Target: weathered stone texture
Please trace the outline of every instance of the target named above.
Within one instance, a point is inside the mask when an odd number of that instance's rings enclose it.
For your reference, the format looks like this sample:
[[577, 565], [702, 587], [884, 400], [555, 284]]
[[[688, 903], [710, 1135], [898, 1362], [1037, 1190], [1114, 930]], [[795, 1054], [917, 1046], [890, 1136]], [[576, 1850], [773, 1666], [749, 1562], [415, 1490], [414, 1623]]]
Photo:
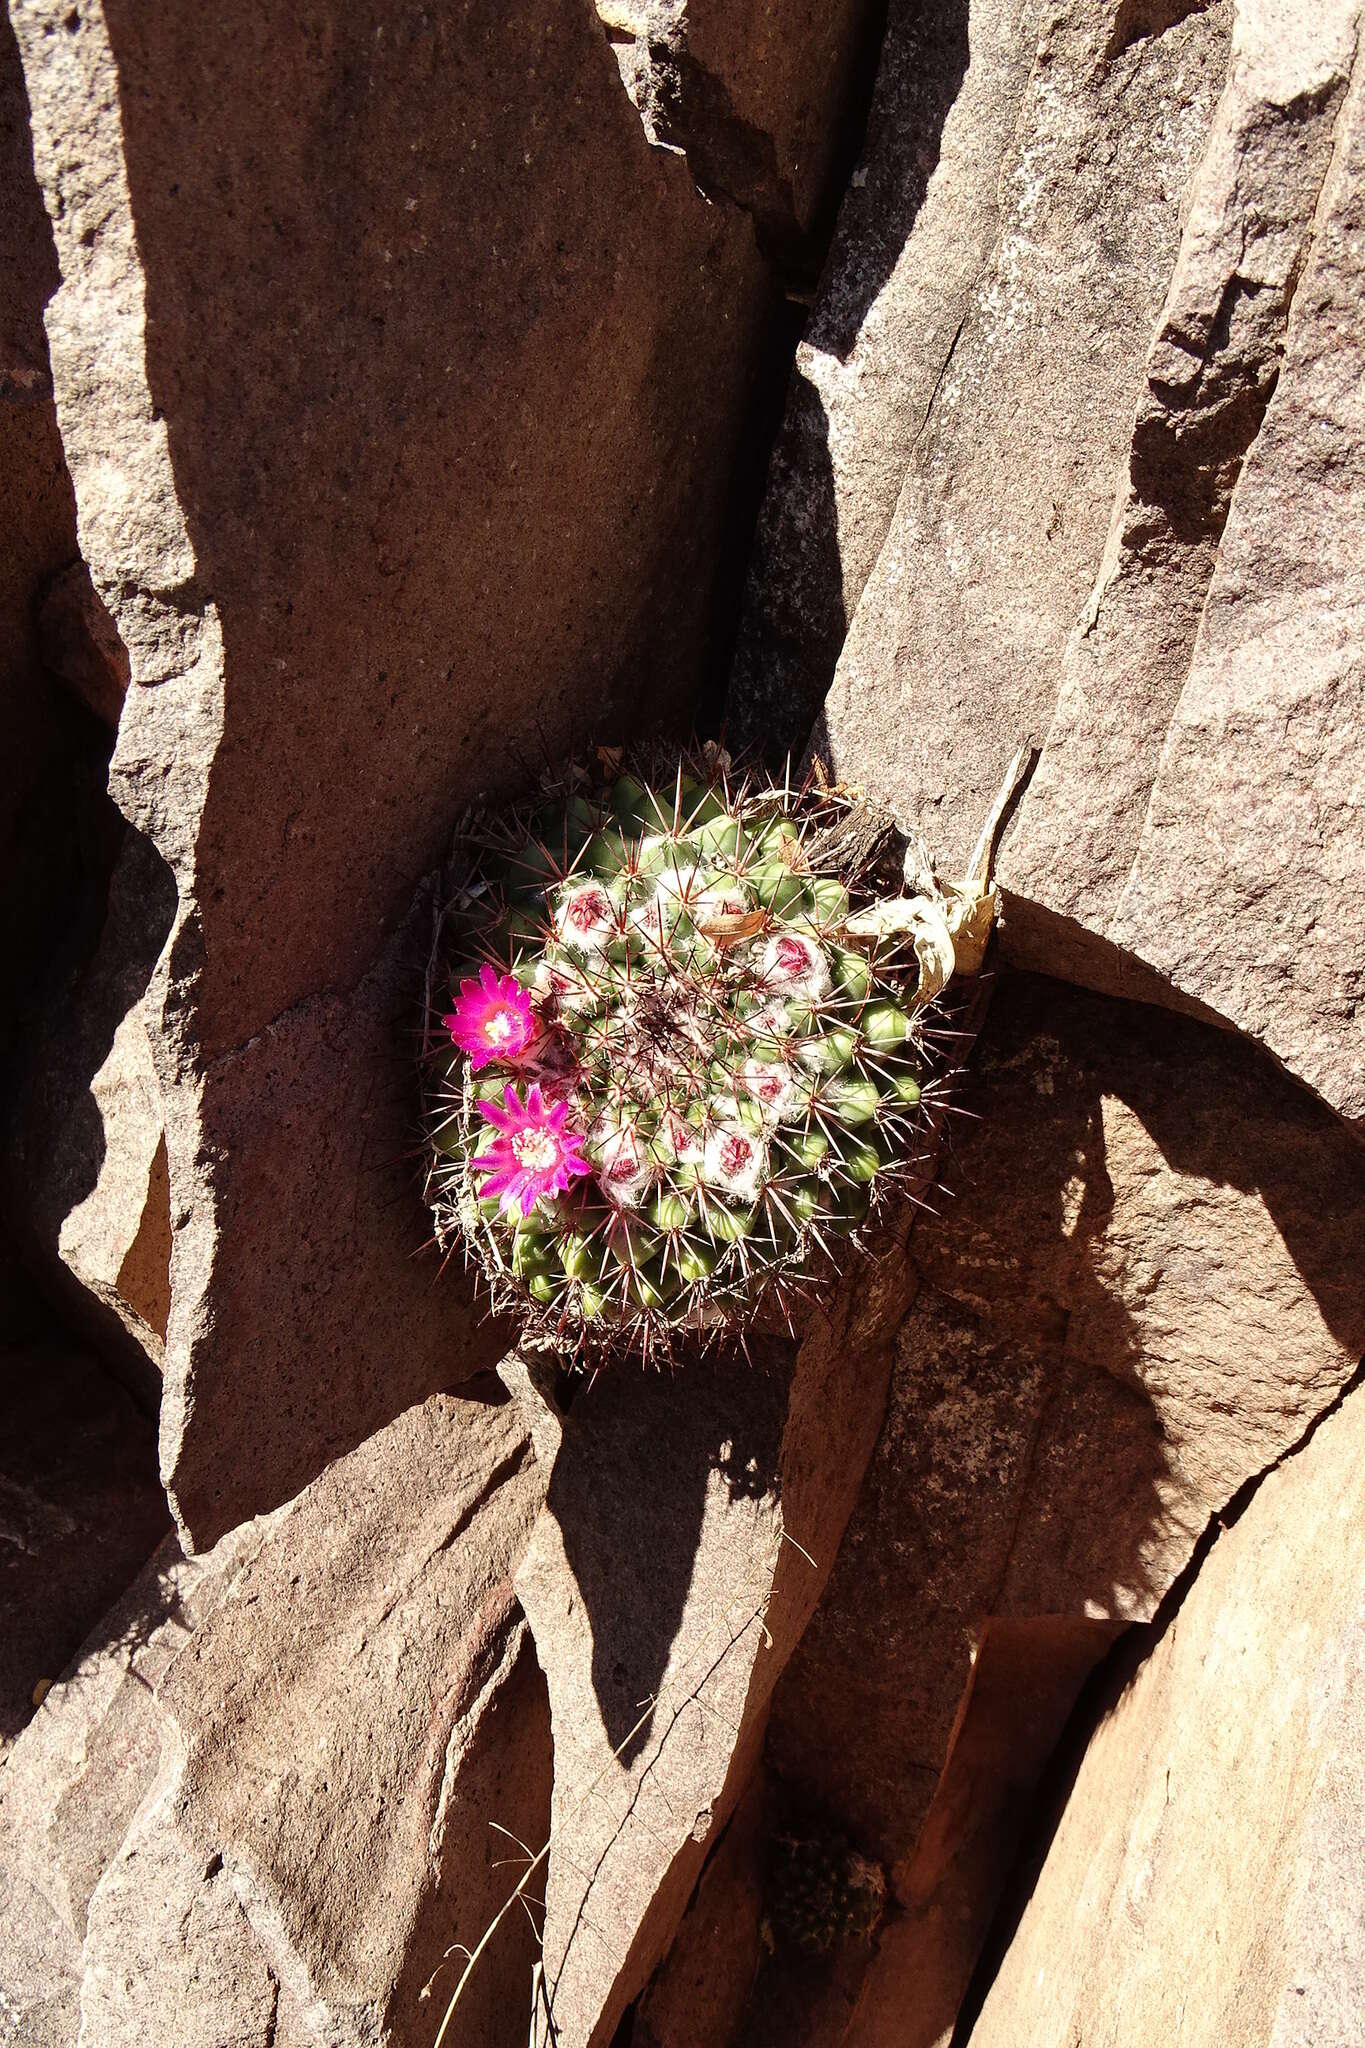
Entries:
[[[450, 1943], [472, 1945], [517, 1878], [495, 1824], [528, 1841], [544, 1840], [550, 1799], [548, 1706], [510, 1584], [544, 1489], [515, 1409], [438, 1395], [395, 1421], [275, 1514], [241, 1526], [202, 1560], [161, 1553], [47, 1700], [0, 1778], [0, 1889], [14, 1901], [13, 1958], [0, 1958], [0, 1990], [37, 2027], [43, 2008], [35, 1986], [41, 1959], [52, 1954], [63, 2014], [79, 1990], [83, 2048], [133, 2048], [175, 2016], [182, 2044], [363, 2043], [428, 2048], [442, 1987], [451, 1988]], [[462, 2009], [463, 2038], [510, 2047], [524, 2039], [534, 1943], [521, 1914], [502, 1930]]]
[[729, 1816], [759, 1753], [770, 1692], [809, 1618], [852, 1505], [882, 1414], [904, 1267], [893, 1260], [869, 1270], [797, 1347], [760, 1364], [698, 1360], [672, 1380], [613, 1372], [577, 1398], [565, 1419], [544, 1514], [516, 1582], [550, 1689], [555, 1753], [554, 1828], [546, 1891], [545, 2002], [535, 2037], [573, 2048], [605, 2043], [672, 1941], [710, 1842]]
[[1220, 1535], [1168, 1630], [1097, 1726], [1022, 1920], [970, 2037], [974, 2048], [1058, 2048], [1095, 2037], [1125, 2048], [1178, 2038], [1200, 2048], [1236, 2042], [1248, 2048], [1349, 2048], [1365, 2030], [1365, 1981], [1359, 1839], [1365, 1792], [1365, 1401], [1355, 1392], [1303, 1449], [1264, 1480], [1237, 1525]]
[[905, 471], [999, 225], [999, 175], [1019, 114], [1036, 44], [1040, 0], [987, 0], [929, 7], [891, 0], [861, 163], [844, 198], [830, 258], [796, 360], [756, 534], [731, 688], [730, 717], [735, 737], [776, 759], [803, 746], [828, 690], [847, 630], [892, 520]]
[[1006, 765], [1024, 739], [1044, 733], [1056, 702], [1058, 662], [1100, 561], [1118, 466], [1127, 444], [1149, 338], [1171, 275], [1186, 184], [1206, 138], [1226, 59], [1228, 8], [1192, 11], [1161, 34], [1119, 32], [1128, 15], [1110, 0], [1060, 0], [1044, 12], [1033, 67], [1002, 170], [998, 234], [938, 363], [907, 465], [892, 525], [860, 600], [814, 742], [845, 779], [862, 784], [950, 866], [965, 859]]
[[1356, 939], [1365, 833], [1353, 775], [1361, 712], [1356, 536], [1361, 422], [1353, 354], [1365, 164], [1360, 111], [1343, 103], [1355, 48], [1358, 8], [1344, 4], [1299, 12], [1247, 5], [1239, 11], [1232, 64], [1139, 403], [1129, 470], [1097, 585], [1066, 654], [1056, 720], [1001, 865], [1011, 957], [1102, 986], [1195, 1001], [1253, 1035], [1346, 1114], [1365, 1115], [1365, 1061]]
[[[875, 2002], [904, 2000], [919, 2041], [962, 1993], [994, 1902], [989, 1845], [1006, 1852], [1030, 1770], [989, 1766], [999, 1731], [986, 1722], [969, 1798], [953, 1788], [953, 1759], [983, 1642], [998, 1628], [1019, 1661], [1015, 1699], [1035, 1698], [1027, 1746], [1041, 1763], [1086, 1670], [1123, 1622], [1150, 1617], [1210, 1519], [1245, 1482], [1293, 1446], [1353, 1376], [1365, 1347], [1365, 1289], [1354, 1248], [1365, 1225], [1365, 1165], [1351, 1136], [1255, 1051], [1202, 1024], [1021, 976], [997, 990], [967, 1104], [977, 1118], [959, 1128], [939, 1218], [925, 1220], [911, 1242], [920, 1290], [900, 1330], [886, 1423], [820, 1606], [775, 1692], [765, 1756], [777, 1773], [835, 1813], [889, 1869], [900, 1905], [926, 1925], [898, 1934], [867, 1987]], [[946, 1889], [933, 1897], [926, 1861]]]
[[[408, 1260], [424, 1234], [418, 1206], [397, 1184], [413, 1121], [399, 1091], [417, 985], [402, 951], [386, 953], [390, 983], [367, 979], [466, 798], [524, 777], [523, 759], [670, 706], [681, 725], [699, 685], [730, 465], [774, 288], [744, 213], [702, 198], [681, 158], [649, 147], [596, 17], [481, 4], [448, 23], [410, 10], [309, 9], [285, 22], [254, 3], [192, 16], [25, 0], [14, 11], [62, 279], [47, 313], [59, 415], [77, 492], [82, 550], [131, 661], [111, 780], [118, 803], [170, 863], [180, 900], [149, 1001], [151, 1047], [164, 1110], [173, 1248], [162, 1463], [183, 1530], [196, 1545], [303, 1485], [320, 1464], [413, 1399], [490, 1364], [499, 1342], [472, 1334], [465, 1303]], [[249, 1457], [225, 1454], [224, 1418], [235, 1444], [269, 1422]], [[829, 24], [807, 19], [812, 71]]]
[[762, 0], [762, 4], [735, 6], [732, 0], [594, 0], [616, 54], [621, 77], [652, 142], [685, 153], [689, 169], [704, 193], [734, 201], [754, 218], [762, 248], [796, 267], [809, 259], [853, 77], [876, 10], [865, 0]]

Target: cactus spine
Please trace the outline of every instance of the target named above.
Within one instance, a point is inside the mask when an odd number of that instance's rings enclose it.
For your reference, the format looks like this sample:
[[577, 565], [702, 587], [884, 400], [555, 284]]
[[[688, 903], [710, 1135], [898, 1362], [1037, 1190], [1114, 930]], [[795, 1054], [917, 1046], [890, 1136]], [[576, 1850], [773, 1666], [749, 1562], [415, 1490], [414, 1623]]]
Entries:
[[821, 794], [737, 783], [714, 750], [659, 781], [628, 771], [598, 789], [581, 780], [465, 835], [457, 884], [439, 933], [431, 986], [452, 996], [428, 1077], [429, 1194], [442, 1244], [460, 1238], [489, 1281], [497, 1307], [520, 1307], [529, 1330], [568, 1349], [667, 1349], [674, 1333], [742, 1327], [789, 1295], [921, 1166], [928, 1066], [917, 955], [904, 930], [868, 927], [869, 884], [827, 852], [835, 803]]

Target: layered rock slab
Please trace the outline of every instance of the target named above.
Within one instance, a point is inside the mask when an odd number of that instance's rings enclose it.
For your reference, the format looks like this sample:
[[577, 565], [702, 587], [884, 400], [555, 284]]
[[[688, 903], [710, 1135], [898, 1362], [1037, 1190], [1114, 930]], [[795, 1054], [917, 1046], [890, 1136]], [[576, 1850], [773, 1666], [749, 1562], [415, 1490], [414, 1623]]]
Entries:
[[1365, 852], [1351, 763], [1361, 712], [1354, 543], [1359, 423], [1353, 313], [1361, 292], [1357, 255], [1365, 164], [1358, 86], [1346, 105], [1360, 10], [1344, 4], [1295, 13], [1250, 4], [1238, 9], [1229, 79], [1193, 193], [1179, 260], [1149, 358], [1128, 467], [1097, 584], [1066, 653], [1056, 717], [999, 871], [1009, 893], [1005, 931], [1010, 957], [1101, 986], [1199, 1004], [1252, 1034], [1349, 1117], [1365, 1112], [1354, 886]]
[[1228, 7], [1184, 11], [1158, 35], [1117, 0], [1058, 0], [1041, 13], [1032, 67], [1002, 164], [997, 232], [942, 349], [904, 473], [893, 520], [861, 596], [812, 745], [845, 777], [891, 808], [951, 868], [965, 861], [1007, 765], [1022, 742], [1045, 733], [1056, 701], [1058, 663], [1098, 568], [1151, 334], [1176, 260], [1185, 187], [1204, 146], [1227, 60]]
[[[511, 1592], [511, 1575], [544, 1490], [523, 1427], [510, 1406], [435, 1397], [398, 1419], [279, 1512], [241, 1527], [202, 1561], [161, 1556], [28, 1730], [0, 1784], [0, 1873], [32, 1903], [17, 1926], [15, 1973], [27, 1972], [56, 1926], [80, 1995], [84, 2048], [137, 2042], [176, 2012], [186, 2041], [427, 2043], [437, 2024], [423, 1988], [448, 1976], [451, 1943], [473, 1944], [515, 1880], [497, 1824], [524, 1840], [544, 1836], [549, 1804], [549, 1741], [544, 1693]], [[470, 2040], [518, 2042], [529, 2003], [533, 1944], [522, 1921], [509, 1926], [473, 1989], [465, 2018]]]
[[[897, 2009], [905, 2039], [931, 2041], [964, 1989], [1017, 1835], [1029, 1780], [1009, 1764], [1008, 1717], [1030, 1712], [1014, 1733], [1038, 1764], [1056, 1739], [1081, 1680], [1124, 1622], [1149, 1618], [1210, 1520], [1246, 1481], [1291, 1448], [1354, 1375], [1365, 1347], [1365, 1296], [1353, 1247], [1365, 1222], [1365, 1173], [1353, 1138], [1259, 1054], [1207, 1026], [1031, 977], [1007, 977], [995, 994], [966, 1104], [980, 1118], [958, 1128], [939, 1218], [925, 1220], [911, 1241], [919, 1291], [899, 1330], [886, 1421], [821, 1604], [775, 1691], [765, 1756], [778, 1775], [840, 1821], [887, 1869], [904, 1915], [871, 1962], [861, 1996], [869, 2011]], [[1010, 1683], [988, 1683], [971, 1711], [976, 1679], [1005, 1651]], [[1003, 1726], [984, 1712], [1004, 1700]]]
[[975, 2048], [1005, 2048], [1023, 2040], [1047, 2048], [1101, 2033], [1118, 2048], [1178, 2037], [1199, 2047], [1236, 2040], [1250, 2048], [1348, 2048], [1365, 2026], [1359, 1826], [1365, 1795], [1365, 1400], [1353, 1392], [1307, 1445], [1265, 1478], [1236, 1525], [1220, 1534], [1168, 1629], [1097, 1725], [1024, 1913], [969, 2038]]
[[562, 1427], [545, 1511], [516, 1581], [551, 1693], [555, 1762], [553, 1824], [547, 1880], [543, 1991], [532, 2039], [579, 2045], [606, 2043], [673, 1939], [708, 1849], [729, 1817], [759, 1754], [770, 1692], [805, 1627], [831, 1563], [881, 1418], [890, 1363], [888, 1340], [901, 1312], [902, 1261], [870, 1266], [796, 1346], [745, 1359], [691, 1361], [671, 1379], [615, 1372], [578, 1397], [560, 1424], [542, 1410], [541, 1433]]
[[755, 535], [728, 706], [734, 737], [777, 761], [803, 747], [830, 685], [848, 628], [890, 526], [908, 462], [999, 227], [999, 183], [1033, 60], [1041, 11], [1038, 0], [984, 0], [929, 8], [895, 0], [888, 10], [862, 156], [843, 199], [831, 251], [796, 358]]
[[[286, 27], [254, 6], [191, 18], [29, 1], [14, 12], [32, 112], [35, 161], [57, 242], [61, 282], [46, 311], [59, 417], [78, 502], [82, 552], [130, 657], [111, 786], [175, 875], [177, 915], [150, 993], [152, 1054], [164, 1108], [173, 1240], [162, 1467], [186, 1539], [197, 1546], [298, 1490], [323, 1463], [410, 1402], [492, 1363], [498, 1344], [471, 1334], [466, 1304], [408, 1261], [426, 1234], [416, 1198], [399, 1187], [416, 1115], [400, 1088], [421, 981], [387, 947], [464, 799], [525, 778], [524, 755], [559, 755], [590, 725], [630, 721], [643, 679], [684, 718], [701, 670], [724, 493], [771, 288], [747, 216], [699, 197], [682, 159], [649, 148], [597, 19], [488, 5], [453, 22], [316, 7]], [[245, 1456], [253, 1415], [274, 1418]], [[365, 980], [381, 953], [392, 979]], [[320, 1356], [334, 1384], [316, 1396]]]

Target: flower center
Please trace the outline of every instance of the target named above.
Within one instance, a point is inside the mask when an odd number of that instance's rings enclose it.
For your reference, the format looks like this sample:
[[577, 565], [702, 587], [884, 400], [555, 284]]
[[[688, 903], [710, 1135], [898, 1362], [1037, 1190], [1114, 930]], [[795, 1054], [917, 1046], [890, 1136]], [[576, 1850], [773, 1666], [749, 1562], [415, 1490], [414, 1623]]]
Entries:
[[520, 1165], [532, 1171], [543, 1171], [556, 1165], [560, 1156], [559, 1142], [552, 1132], [542, 1129], [527, 1129], [518, 1132], [511, 1138], [511, 1147]]
[[493, 1045], [503, 1046], [514, 1036], [518, 1028], [520, 1021], [511, 1010], [499, 1010], [491, 1015], [486, 1022], [484, 1034], [487, 1042]]

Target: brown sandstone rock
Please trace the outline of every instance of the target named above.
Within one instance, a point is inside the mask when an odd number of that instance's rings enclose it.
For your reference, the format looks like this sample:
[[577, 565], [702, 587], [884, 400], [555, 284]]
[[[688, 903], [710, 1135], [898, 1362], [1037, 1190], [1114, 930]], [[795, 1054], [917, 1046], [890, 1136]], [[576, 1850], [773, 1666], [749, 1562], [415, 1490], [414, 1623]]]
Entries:
[[[398, 1090], [417, 993], [405, 956], [365, 981], [466, 798], [523, 778], [522, 759], [668, 707], [682, 725], [700, 683], [729, 474], [773, 287], [744, 213], [701, 197], [683, 158], [649, 147], [597, 17], [480, 3], [455, 20], [315, 5], [285, 23], [253, 1], [190, 16], [26, 0], [14, 10], [33, 112], [36, 163], [58, 241], [62, 280], [47, 312], [60, 419], [79, 498], [82, 550], [132, 663], [111, 780], [120, 806], [170, 863], [180, 900], [151, 995], [174, 1236], [162, 1464], [183, 1530], [196, 1546], [302, 1486], [322, 1463], [412, 1400], [490, 1364], [500, 1342], [470, 1332], [466, 1302], [409, 1259], [425, 1231], [399, 1184], [413, 1119]], [[785, 41], [763, 31], [750, 55], [802, 177], [815, 175], [822, 118], [796, 92], [836, 92], [857, 11], [810, 10]], [[744, 23], [716, 18], [705, 34], [744, 39]]]
[[1354, 1392], [1305, 1447], [1264, 1479], [1237, 1525], [1220, 1535], [1167, 1631], [1098, 1724], [1019, 1926], [970, 2038], [974, 2048], [1051, 2048], [1100, 2037], [1120, 2048], [1178, 2039], [1194, 2048], [1291, 2048], [1350, 2048], [1365, 2030], [1365, 1904], [1360, 1897], [1360, 1815], [1365, 1802], [1365, 1402]]
[[549, 1685], [554, 1733], [554, 1817], [544, 1938], [545, 1998], [534, 2037], [574, 2048], [605, 2043], [671, 1943], [711, 1840], [729, 1816], [758, 1755], [770, 1692], [809, 1618], [844, 1527], [885, 1404], [888, 1335], [901, 1314], [902, 1261], [873, 1264], [797, 1348], [759, 1363], [695, 1361], [671, 1379], [614, 1371], [577, 1396], [564, 1421], [546, 1506], [516, 1583]]
[[[1209, 1520], [1247, 1480], [1292, 1447], [1352, 1376], [1365, 1349], [1365, 1293], [1355, 1249], [1365, 1224], [1365, 1170], [1352, 1137], [1254, 1050], [1200, 1024], [1022, 976], [998, 989], [967, 1104], [980, 1119], [959, 1128], [940, 1217], [916, 1230], [911, 1259], [923, 1284], [900, 1330], [886, 1422], [821, 1605], [774, 1693], [766, 1756], [773, 1770], [835, 1814], [891, 1871], [897, 1900], [924, 1925], [885, 1938], [866, 1998], [903, 2007], [907, 2038], [924, 2041], [961, 1994], [993, 1907], [1029, 1774], [1001, 1761], [1000, 1728], [986, 1721], [965, 1796], [952, 1768], [981, 1644], [1005, 1621], [1037, 1708], [1026, 1720], [1028, 1754], [1044, 1757], [1084, 1670], [1123, 1621], [1149, 1618]], [[939, 1960], [927, 1979], [924, 1943]]]
[[1129, 467], [1097, 584], [1066, 654], [1056, 719], [999, 871], [1009, 893], [1005, 933], [1011, 957], [1100, 986], [1195, 1000], [1248, 1030], [1349, 1116], [1365, 1112], [1352, 885], [1365, 845], [1349, 782], [1361, 692], [1352, 659], [1351, 451], [1360, 440], [1348, 309], [1360, 292], [1352, 255], [1365, 176], [1358, 113], [1341, 110], [1355, 46], [1358, 8], [1343, 4], [1292, 13], [1250, 5], [1239, 9], [1230, 76], [1205, 156], [1137, 414]]
[[951, 867], [965, 859], [1006, 766], [1023, 740], [1045, 732], [1056, 700], [1058, 663], [1100, 561], [1118, 466], [1126, 449], [1148, 345], [1177, 253], [1182, 197], [1206, 138], [1226, 59], [1227, 7], [1190, 10], [1155, 35], [1118, 0], [1053, 0], [1042, 16], [1036, 55], [1004, 161], [997, 237], [937, 360], [890, 529], [858, 606], [814, 743], [846, 779], [863, 785]]
[[[165, 1550], [104, 1622], [24, 1735], [0, 1780], [0, 1888], [12, 1941], [0, 1958], [0, 1991], [31, 2030], [66, 2025], [79, 1989], [84, 2048], [133, 2048], [175, 2022], [178, 2048], [391, 2042], [398, 2048], [429, 2048], [453, 1973], [446, 1951], [475, 1942], [517, 1876], [507, 1835], [538, 1843], [548, 1827], [550, 1757], [545, 1692], [511, 1593], [511, 1575], [544, 1489], [515, 1409], [439, 1395], [397, 1419], [287, 1506], [238, 1529], [205, 1558], [186, 1561]], [[524, 2040], [534, 1943], [520, 1914], [506, 1923], [469, 1990], [459, 2039], [512, 2046]]]
[[834, 5], [812, 4], [812, 0], [765, 0], [761, 7], [728, 0], [594, 0], [616, 54], [623, 81], [652, 142], [685, 153], [690, 170], [703, 192], [727, 197], [752, 215], [768, 252], [799, 264], [809, 247], [841, 129], [849, 87], [874, 11], [867, 0], [840, 0]]
[[754, 745], [776, 760], [803, 747], [832, 679], [847, 630], [888, 531], [909, 459], [998, 229], [1000, 169], [1015, 130], [1037, 40], [1039, 0], [982, 0], [930, 7], [891, 0], [861, 163], [843, 200], [830, 257], [796, 360], [759, 520], [730, 692], [730, 726], [739, 743]]
[[1365, 980], [1359, 938], [1365, 903], [1365, 804], [1359, 782], [1360, 733], [1365, 722], [1365, 599], [1359, 553], [1359, 504], [1365, 485], [1365, 409], [1357, 351], [1365, 294], [1359, 257], [1365, 230], [1365, 67], [1359, 58], [1349, 100], [1342, 113], [1309, 261], [1295, 298], [1280, 381], [1234, 500], [1189, 675], [1165, 743], [1140, 846], [1108, 936], [1194, 999], [1251, 1034], [1344, 1115], [1365, 1128]]

